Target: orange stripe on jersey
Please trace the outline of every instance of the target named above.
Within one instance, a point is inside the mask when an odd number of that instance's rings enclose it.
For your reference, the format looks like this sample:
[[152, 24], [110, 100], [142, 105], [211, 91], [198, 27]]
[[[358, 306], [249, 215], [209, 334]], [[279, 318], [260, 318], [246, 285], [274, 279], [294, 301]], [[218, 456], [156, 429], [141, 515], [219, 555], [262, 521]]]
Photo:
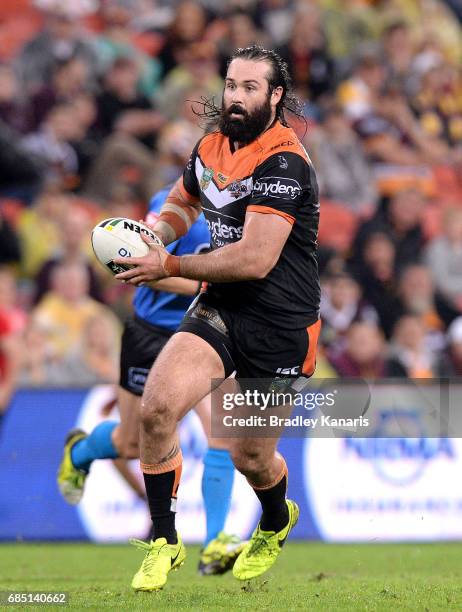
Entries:
[[240, 181], [254, 174], [255, 168], [262, 164], [269, 156], [291, 152], [299, 155], [309, 163], [309, 156], [292, 129], [284, 126], [280, 122], [276, 122], [274, 126], [265, 132], [258, 138], [248, 145], [231, 153], [229, 139], [219, 132], [215, 132], [204, 137], [199, 145], [198, 152], [201, 161], [204, 166], [213, 170], [213, 181], [221, 191], [237, 180]]
[[[203, 164], [206, 168], [210, 168], [214, 169], [213, 180], [220, 190], [225, 189], [236, 180], [241, 180], [252, 175], [258, 160], [258, 154], [254, 150], [254, 142], [247, 146], [232, 153], [231, 152], [228, 138], [219, 133], [212, 133], [204, 138], [199, 146], [198, 153]], [[218, 174], [222, 175], [222, 179], [218, 180]]]
[[321, 319], [318, 319], [315, 323], [307, 327], [308, 341], [308, 350], [302, 368], [302, 373], [309, 376], [313, 374], [315, 369], [316, 363], [316, 354], [317, 344], [321, 328]]
[[290, 152], [299, 155], [309, 163], [311, 161], [305, 149], [299, 140], [292, 128], [286, 127], [279, 122], [277, 122], [274, 128], [267, 130], [258, 140], [260, 146], [264, 148], [264, 152], [259, 156], [258, 165], [262, 163], [269, 157], [276, 154], [282, 154], [285, 152]]
[[246, 210], [250, 212], [253, 212], [265, 214], [274, 214], [282, 217], [292, 225], [295, 223], [295, 218], [292, 216], [284, 212], [270, 207], [257, 205], [249, 205]]

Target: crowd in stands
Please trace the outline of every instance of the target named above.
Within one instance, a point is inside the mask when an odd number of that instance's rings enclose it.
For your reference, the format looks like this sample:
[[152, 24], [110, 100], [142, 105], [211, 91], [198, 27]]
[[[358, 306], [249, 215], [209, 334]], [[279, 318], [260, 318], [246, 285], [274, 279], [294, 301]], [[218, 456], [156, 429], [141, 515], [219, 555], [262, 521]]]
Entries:
[[219, 104], [228, 58], [235, 48], [257, 43], [275, 48], [289, 64], [296, 93], [303, 102], [304, 119], [291, 119], [317, 170], [321, 193], [320, 260], [323, 326], [317, 376], [367, 376], [433, 377], [462, 375], [462, 38], [460, 2], [432, 0], [121, 0], [1, 0], [0, 27], [4, 43], [0, 49], [0, 413], [8, 403], [13, 370], [21, 386], [87, 385], [102, 381], [116, 382], [120, 321], [130, 308], [131, 289], [116, 283], [94, 263], [89, 241], [90, 228], [101, 218], [118, 215], [141, 218], [152, 193], [178, 177], [201, 131], [193, 102], [214, 96]]

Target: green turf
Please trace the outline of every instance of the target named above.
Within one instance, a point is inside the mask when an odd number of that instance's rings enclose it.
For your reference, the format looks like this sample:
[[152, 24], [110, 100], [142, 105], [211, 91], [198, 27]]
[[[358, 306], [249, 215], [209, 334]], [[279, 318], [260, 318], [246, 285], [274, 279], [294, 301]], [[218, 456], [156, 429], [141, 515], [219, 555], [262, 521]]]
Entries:
[[[462, 544], [378, 545], [334, 545], [289, 542], [273, 569], [257, 581], [241, 584], [230, 576], [202, 578], [197, 575], [198, 547], [188, 547], [188, 558], [180, 571], [172, 573], [164, 590], [157, 593], [133, 593], [130, 589], [131, 578], [141, 562], [142, 553], [128, 546], [100, 546], [81, 544], [0, 545], [0, 590], [37, 591], [61, 590], [70, 592], [70, 605], [65, 609], [160, 610], [281, 610], [322, 610], [328, 612], [339, 610], [397, 611], [402, 610], [462, 610]], [[27, 606], [27, 610], [51, 608]], [[19, 606], [7, 609], [19, 610]]]

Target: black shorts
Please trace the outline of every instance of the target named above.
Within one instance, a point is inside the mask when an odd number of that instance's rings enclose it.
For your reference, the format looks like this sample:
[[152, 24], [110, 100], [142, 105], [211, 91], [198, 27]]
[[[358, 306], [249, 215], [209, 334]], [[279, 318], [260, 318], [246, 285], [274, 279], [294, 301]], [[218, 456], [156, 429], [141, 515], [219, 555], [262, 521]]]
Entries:
[[144, 386], [149, 372], [155, 360], [162, 349], [174, 332], [169, 330], [152, 325], [141, 319], [135, 317], [127, 320], [124, 327], [121, 344], [120, 365], [120, 376], [119, 385], [130, 393], [139, 396], [143, 394]]
[[232, 312], [218, 304], [206, 293], [201, 293], [191, 305], [178, 329], [198, 335], [209, 343], [221, 357], [225, 371], [225, 378], [236, 370], [236, 379], [264, 379], [309, 377], [314, 373], [317, 342], [321, 325], [320, 318], [305, 329], [290, 330], [270, 327], [241, 317], [238, 313]]

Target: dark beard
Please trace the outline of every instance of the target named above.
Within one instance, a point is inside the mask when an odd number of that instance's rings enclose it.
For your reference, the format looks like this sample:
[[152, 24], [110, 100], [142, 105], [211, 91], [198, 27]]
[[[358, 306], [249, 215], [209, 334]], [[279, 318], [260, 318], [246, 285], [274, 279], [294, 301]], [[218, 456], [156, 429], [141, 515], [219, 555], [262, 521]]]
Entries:
[[[232, 142], [237, 142], [246, 145], [255, 140], [267, 127], [271, 118], [271, 108], [269, 96], [265, 102], [258, 108], [250, 114], [239, 106], [232, 104], [227, 110], [222, 106], [218, 127], [222, 134], [229, 137]], [[230, 119], [230, 113], [240, 113], [243, 119]]]

